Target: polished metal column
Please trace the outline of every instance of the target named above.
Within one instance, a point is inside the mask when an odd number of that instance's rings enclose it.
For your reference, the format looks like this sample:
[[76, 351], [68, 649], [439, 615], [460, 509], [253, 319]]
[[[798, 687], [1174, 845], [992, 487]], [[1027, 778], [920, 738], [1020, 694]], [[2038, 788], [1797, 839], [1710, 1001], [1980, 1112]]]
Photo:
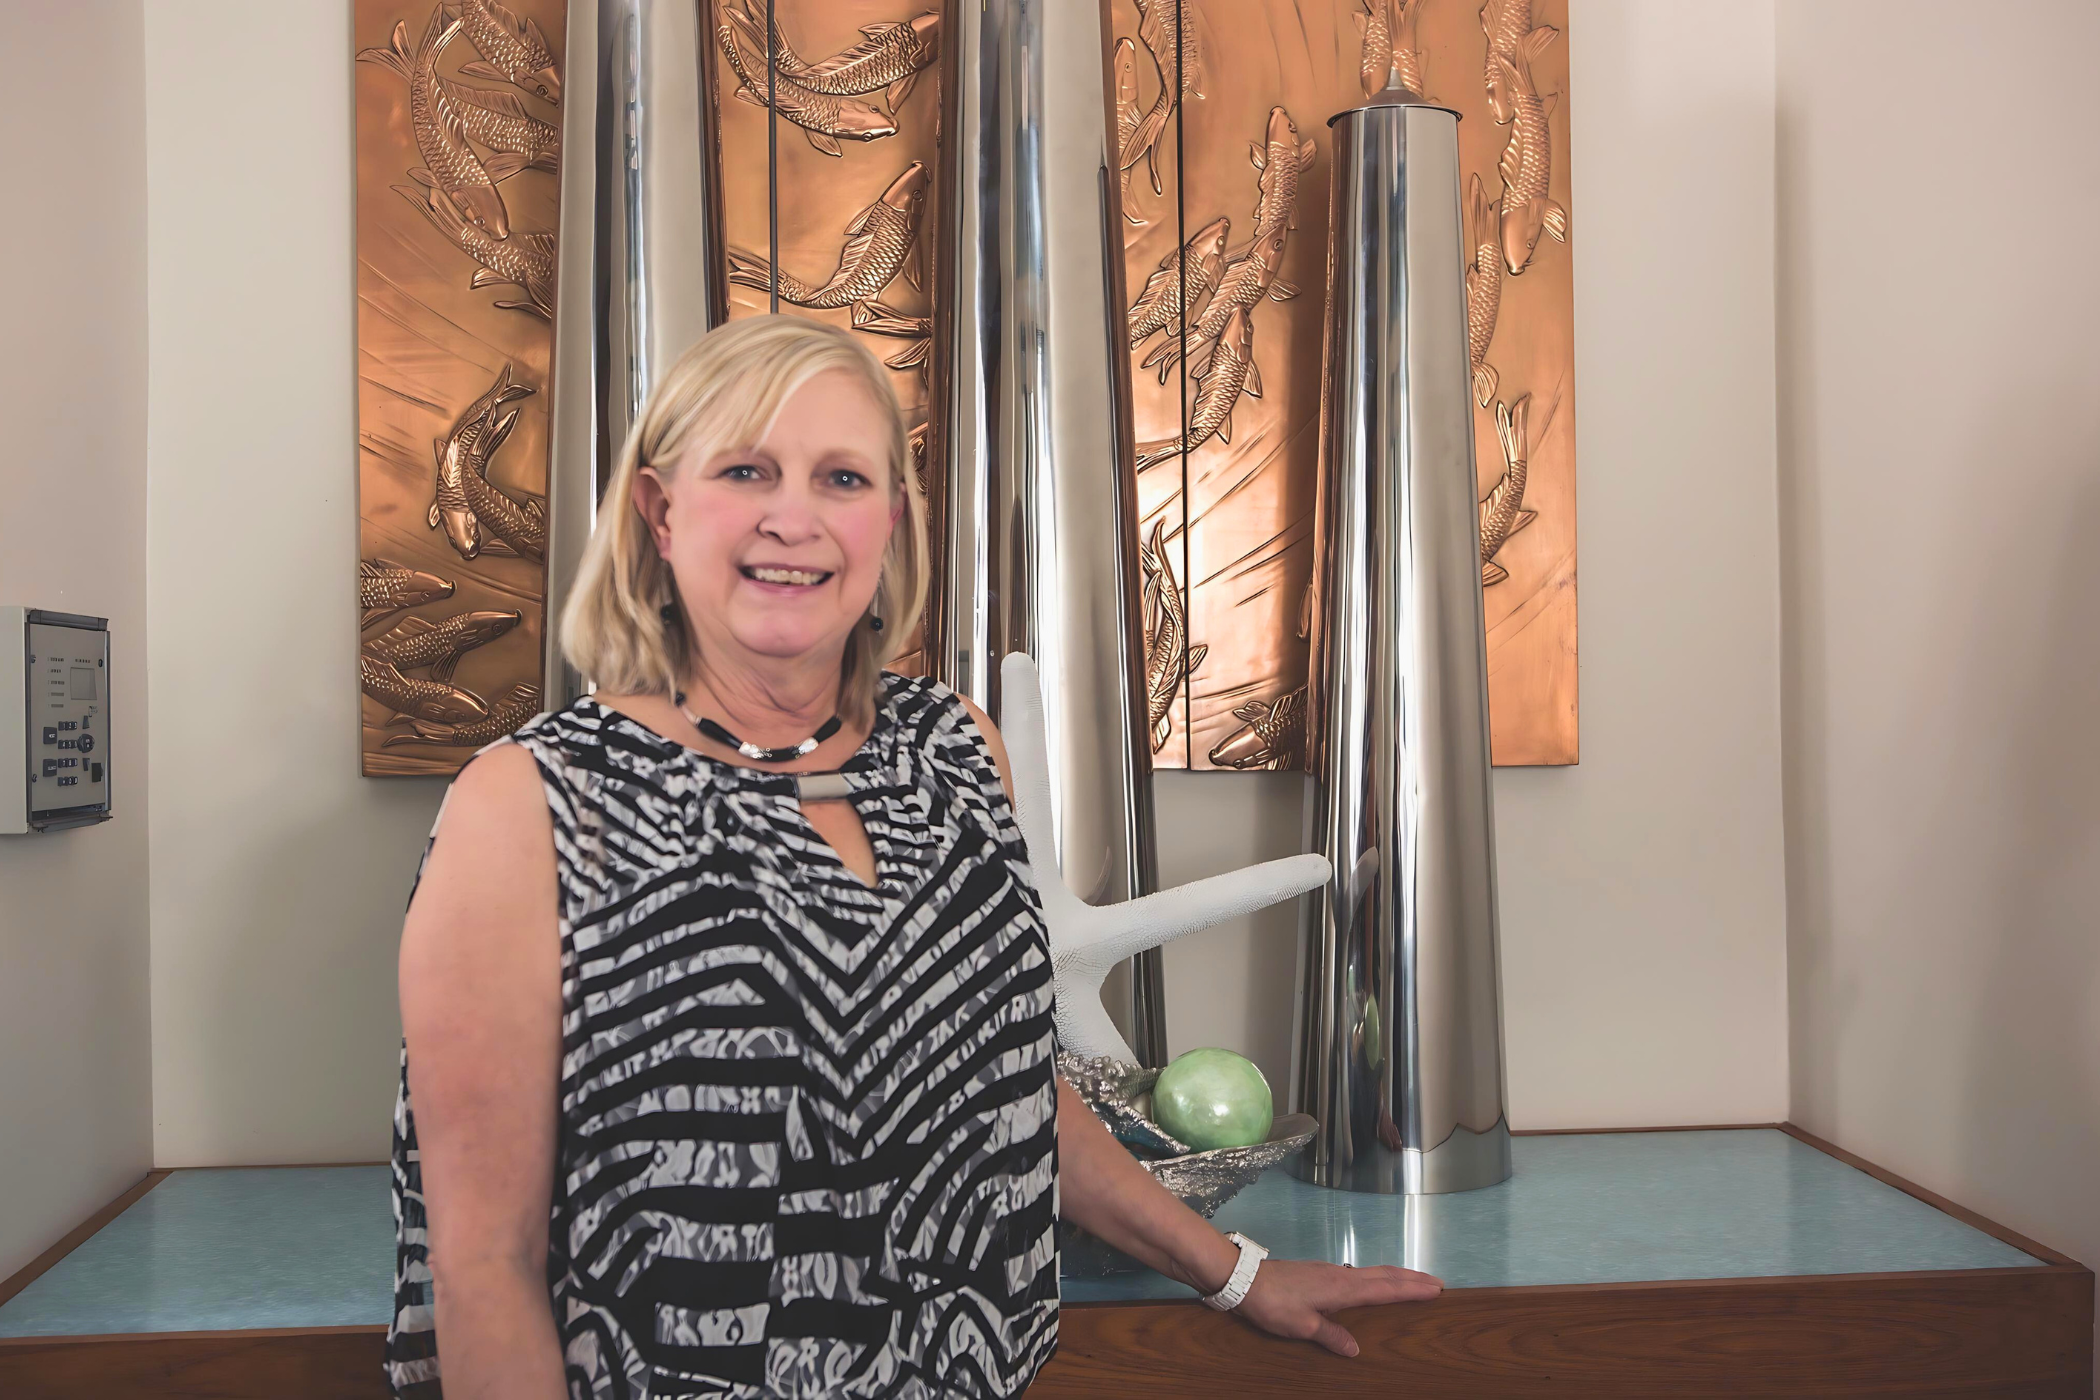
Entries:
[[[1059, 856], [1066, 880], [1092, 903], [1121, 902], [1156, 887], [1137, 597], [1139, 580], [1126, 347], [1105, 6], [1098, 0], [968, 0], [945, 12], [941, 271], [934, 385], [937, 458], [947, 467], [946, 575], [932, 612], [935, 673], [997, 715], [999, 660], [1011, 650], [1031, 654], [1042, 674]], [[1135, 1051], [1150, 1064], [1165, 1063], [1165, 1034], [1157, 949], [1135, 959], [1125, 1007], [1110, 1003]]]
[[1334, 865], [1330, 883], [1307, 902], [1294, 1070], [1297, 1108], [1320, 1120], [1320, 1133], [1291, 1169], [1316, 1184], [1373, 1192], [1445, 1192], [1490, 1185], [1510, 1175], [1500, 1015], [1494, 842], [1478, 515], [1459, 196], [1457, 114], [1392, 86], [1364, 106], [1335, 117], [1325, 404], [1310, 708], [1313, 735], [1310, 840]]
[[559, 653], [558, 625], [613, 462], [657, 375], [727, 314], [722, 269], [712, 47], [695, 0], [572, 0], [568, 13], [556, 304], [552, 365], [544, 698], [548, 708], [560, 708], [581, 693], [582, 683]]

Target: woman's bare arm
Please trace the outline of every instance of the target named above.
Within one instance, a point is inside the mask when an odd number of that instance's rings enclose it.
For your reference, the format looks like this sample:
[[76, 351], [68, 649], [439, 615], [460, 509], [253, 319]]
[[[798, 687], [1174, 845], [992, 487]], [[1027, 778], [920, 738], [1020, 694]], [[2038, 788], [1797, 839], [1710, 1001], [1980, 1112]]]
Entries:
[[[1208, 1295], [1224, 1287], [1238, 1260], [1238, 1250], [1218, 1230], [1159, 1183], [1115, 1138], [1060, 1075], [1057, 1081], [1058, 1107], [1059, 1195], [1063, 1217], [1163, 1274]], [[1441, 1292], [1441, 1282], [1432, 1276], [1392, 1266], [1349, 1268], [1322, 1262], [1270, 1258], [1260, 1263], [1252, 1289], [1235, 1311], [1249, 1322], [1275, 1335], [1311, 1341], [1344, 1356], [1357, 1355], [1357, 1342], [1329, 1314], [1345, 1308], [1428, 1299]], [[1011, 799], [1012, 781], [1004, 741], [984, 711], [964, 697], [963, 702], [982, 733]]]
[[472, 761], [456, 781], [405, 925], [400, 956], [400, 996], [436, 1290], [436, 1324], [447, 1400], [565, 1400], [568, 1394], [546, 1279], [561, 1022], [555, 867], [551, 825], [536, 763], [525, 749], [509, 744]]

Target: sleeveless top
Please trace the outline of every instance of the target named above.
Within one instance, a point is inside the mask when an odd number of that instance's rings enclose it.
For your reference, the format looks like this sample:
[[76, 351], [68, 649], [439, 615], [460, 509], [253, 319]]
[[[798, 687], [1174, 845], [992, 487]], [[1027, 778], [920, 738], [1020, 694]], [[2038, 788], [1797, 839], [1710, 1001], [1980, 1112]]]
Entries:
[[[993, 761], [962, 704], [939, 683], [885, 674], [872, 735], [840, 771], [877, 857], [878, 884], [866, 886], [801, 816], [794, 776], [735, 767], [678, 744], [587, 697], [507, 738], [535, 756], [551, 813], [557, 861], [563, 1024], [546, 1276], [572, 1398], [658, 1400], [668, 1397], [993, 1397], [1019, 1394], [1055, 1349], [1058, 1305], [1052, 975], [1046, 936], [1022, 841]], [[398, 1267], [385, 1367], [397, 1396], [436, 1396], [440, 1358], [405, 1044], [392, 1147]]]

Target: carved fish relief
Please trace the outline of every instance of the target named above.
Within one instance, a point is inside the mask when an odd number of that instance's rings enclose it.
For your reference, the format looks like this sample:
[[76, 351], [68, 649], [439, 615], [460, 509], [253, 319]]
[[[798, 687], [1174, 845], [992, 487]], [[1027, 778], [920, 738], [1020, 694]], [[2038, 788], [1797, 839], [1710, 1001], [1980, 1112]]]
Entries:
[[1557, 36], [1558, 30], [1543, 25], [1524, 37], [1513, 60], [1494, 59], [1497, 77], [1490, 89], [1491, 101], [1498, 89], [1512, 114], [1511, 133], [1499, 163], [1504, 188], [1501, 203], [1501, 238], [1503, 257], [1511, 275], [1520, 275], [1529, 263], [1542, 230], [1561, 243], [1568, 239], [1567, 210], [1549, 197], [1551, 165], [1548, 107], [1539, 94], [1532, 74], [1532, 62]]
[[510, 370], [508, 364], [491, 391], [481, 430], [466, 444], [465, 471], [460, 482], [467, 505], [480, 528], [483, 548], [489, 554], [511, 554], [544, 559], [547, 528], [545, 500], [533, 494], [505, 492], [488, 481], [488, 465], [517, 422], [518, 410], [497, 415], [509, 398], [524, 396], [507, 382]]
[[1256, 701], [1232, 710], [1234, 715], [1244, 726], [1209, 751], [1208, 759], [1214, 766], [1241, 770], [1260, 769], [1280, 770], [1302, 763], [1305, 732], [1307, 689], [1302, 686], [1271, 702]]
[[1428, 0], [1389, 0], [1396, 8], [1396, 18], [1392, 26], [1392, 63], [1404, 87], [1418, 95], [1427, 96], [1424, 55], [1419, 41], [1419, 24], [1421, 13]]
[[515, 611], [470, 611], [436, 622], [412, 615], [384, 633], [363, 643], [362, 651], [403, 671], [427, 668], [432, 679], [449, 683], [463, 654], [502, 636], [522, 621], [522, 614]]
[[1363, 8], [1352, 12], [1352, 19], [1362, 38], [1360, 80], [1366, 97], [1374, 97], [1386, 87], [1395, 65], [1393, 22], [1389, 0], [1359, 0]]
[[390, 47], [363, 49], [357, 59], [380, 64], [408, 80], [412, 133], [424, 165], [408, 172], [419, 183], [441, 192], [468, 222], [501, 240], [509, 235], [507, 212], [494, 183], [525, 167], [527, 158], [515, 152], [501, 152], [484, 163], [468, 143], [463, 116], [435, 70], [444, 47], [461, 32], [459, 20], [446, 25], [442, 5], [433, 11], [429, 26], [414, 50], [408, 48], [406, 22], [396, 22]]
[[1296, 228], [1296, 200], [1303, 173], [1312, 166], [1317, 144], [1310, 137], [1300, 144], [1296, 124], [1281, 105], [1271, 108], [1265, 143], [1249, 143], [1251, 162], [1260, 174], [1255, 219], [1256, 238], [1276, 226]]
[[1186, 615], [1184, 602], [1164, 544], [1164, 522], [1156, 522], [1149, 540], [1141, 550], [1142, 606], [1151, 751], [1158, 753], [1171, 733], [1170, 711], [1185, 679], [1199, 667], [1208, 654], [1208, 644], [1186, 645]]
[[1260, 373], [1253, 360], [1253, 333], [1249, 309], [1242, 307], [1232, 310], [1207, 359], [1185, 434], [1158, 444], [1148, 444], [1137, 453], [1135, 469], [1142, 472], [1165, 461], [1197, 450], [1214, 436], [1223, 443], [1231, 443], [1232, 415], [1242, 394], [1259, 398], [1262, 392]]
[[496, 151], [524, 155], [528, 167], [554, 171], [559, 167], [560, 129], [534, 116], [524, 98], [511, 91], [486, 89], [440, 79], [443, 91], [459, 111], [464, 131], [470, 139]]
[[454, 245], [480, 265], [469, 284], [476, 289], [494, 285], [516, 285], [524, 291], [526, 300], [498, 300], [494, 304], [497, 308], [522, 310], [552, 320], [555, 267], [555, 234], [544, 232], [522, 231], [500, 240], [464, 220], [451, 202], [433, 189], [397, 185], [391, 188], [415, 205]]
[[443, 528], [448, 541], [463, 559], [474, 559], [487, 547], [491, 553], [515, 552], [502, 542], [491, 542], [468, 496], [467, 477], [485, 473], [487, 459], [510, 431], [517, 413], [500, 414], [506, 404], [534, 393], [534, 389], [511, 381], [511, 368], [507, 363], [492, 386], [460, 415], [445, 438], [433, 440], [436, 462], [433, 500], [426, 519], [430, 529]]
[[422, 745], [478, 748], [509, 735], [536, 715], [540, 708], [540, 692], [538, 686], [522, 683], [513, 686], [510, 692], [483, 718], [460, 721], [433, 721], [405, 714], [389, 724], [409, 724], [411, 732], [390, 735], [381, 746]]
[[1507, 570], [1492, 560], [1509, 538], [1536, 520], [1536, 512], [1521, 508], [1528, 472], [1528, 412], [1530, 395], [1525, 394], [1512, 405], [1496, 402], [1497, 430], [1505, 458], [1505, 473], [1479, 507], [1480, 545], [1483, 587], [1491, 586], [1508, 578]]
[[456, 17], [464, 28], [466, 38], [483, 59], [462, 65], [463, 74], [513, 83], [552, 103], [560, 103], [561, 82], [550, 44], [534, 20], [521, 18], [496, 0], [447, 0], [445, 8], [448, 18]]
[[[849, 225], [837, 269], [823, 285], [812, 285], [783, 271], [779, 277], [781, 299], [809, 309], [836, 309], [868, 303], [875, 318], [897, 321], [907, 320], [879, 306], [878, 297], [901, 273], [914, 288], [922, 284], [917, 255], [918, 230], [930, 176], [925, 163], [916, 161], [907, 166], [876, 202], [863, 209]], [[772, 267], [765, 258], [733, 248], [728, 253], [732, 283], [766, 289], [772, 282]]]
[[1184, 344], [1194, 352], [1192, 371], [1201, 378], [1212, 346], [1235, 311], [1251, 311], [1265, 296], [1280, 303], [1298, 295], [1298, 288], [1277, 275], [1287, 244], [1287, 225], [1280, 222], [1266, 232], [1257, 236], [1250, 249], [1228, 262], [1216, 286], [1185, 338], [1169, 336], [1143, 359], [1140, 368], [1155, 368], [1163, 385], [1183, 356]]
[[[768, 104], [768, 81], [763, 62], [765, 43], [763, 31], [751, 32], [752, 18], [738, 10], [724, 10], [724, 21], [717, 29], [718, 42], [739, 81], [736, 98], [763, 108], [768, 106], [802, 129], [813, 148], [832, 156], [842, 156], [839, 140], [871, 141], [895, 135], [898, 129], [893, 120], [871, 104], [856, 99], [816, 92], [776, 69], [771, 86], [773, 101]], [[739, 31], [761, 57], [755, 70], [739, 44]]]
[[[861, 27], [862, 41], [814, 64], [805, 62], [783, 36], [776, 17], [773, 34], [776, 69], [813, 93], [836, 96], [857, 96], [879, 91], [885, 92], [885, 102], [893, 116], [908, 97], [920, 73], [938, 61], [940, 49], [940, 14], [928, 11], [909, 21], [890, 21]], [[739, 9], [739, 31], [754, 37], [760, 33], [759, 21], [747, 4]], [[752, 44], [755, 54], [764, 52], [763, 38]]]
[[1176, 85], [1172, 77], [1178, 69], [1180, 74], [1179, 93], [1182, 98], [1204, 99], [1201, 89], [1202, 61], [1198, 37], [1193, 28], [1184, 28], [1182, 22], [1187, 0], [1133, 0], [1140, 15], [1139, 38], [1151, 55], [1163, 86], [1172, 90]]
[[423, 605], [450, 597], [454, 591], [453, 583], [433, 574], [413, 569], [381, 557], [359, 562], [359, 604], [361, 611], [361, 628], [368, 627], [381, 618], [401, 609]]
[[368, 654], [359, 654], [361, 690], [396, 713], [433, 723], [462, 724], [486, 717], [489, 711], [486, 703], [471, 692], [433, 680], [406, 677], [396, 666]]
[[1485, 408], [1493, 399], [1499, 372], [1485, 360], [1498, 322], [1503, 273], [1499, 224], [1478, 172], [1470, 176], [1467, 218], [1468, 256], [1464, 277], [1467, 300], [1468, 344], [1476, 403]]
[[1114, 86], [1118, 160], [1124, 219], [1131, 225], [1141, 227], [1150, 222], [1131, 213], [1130, 181], [1138, 160], [1152, 156], [1151, 174], [1155, 194], [1163, 193], [1154, 150], [1165, 117], [1157, 116], [1171, 96], [1164, 87], [1152, 110], [1142, 115], [1138, 109], [1139, 85], [1137, 75], [1135, 42], [1127, 37], [1118, 40], [1112, 55], [1111, 69]]
[[1514, 61], [1523, 38], [1532, 31], [1532, 0], [1485, 0], [1478, 15], [1487, 40], [1483, 77], [1493, 120], [1498, 125], [1508, 125], [1513, 114], [1506, 104], [1505, 98], [1497, 93], [1498, 62]]
[[1133, 350], [1152, 335], [1182, 324], [1184, 304], [1199, 305], [1216, 288], [1224, 270], [1224, 252], [1230, 230], [1230, 220], [1222, 216], [1196, 232], [1184, 247], [1177, 247], [1164, 258], [1126, 314], [1128, 343]]

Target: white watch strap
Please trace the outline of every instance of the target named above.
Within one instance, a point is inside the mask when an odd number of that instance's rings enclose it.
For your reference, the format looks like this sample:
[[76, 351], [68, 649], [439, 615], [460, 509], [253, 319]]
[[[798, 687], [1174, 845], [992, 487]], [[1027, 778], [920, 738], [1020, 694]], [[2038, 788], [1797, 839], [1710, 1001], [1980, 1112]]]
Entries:
[[1239, 1257], [1231, 1276], [1218, 1292], [1202, 1297], [1202, 1302], [1213, 1309], [1225, 1311], [1235, 1308], [1243, 1301], [1251, 1287], [1260, 1263], [1269, 1254], [1265, 1248], [1237, 1231], [1227, 1233], [1226, 1237], [1239, 1248]]

